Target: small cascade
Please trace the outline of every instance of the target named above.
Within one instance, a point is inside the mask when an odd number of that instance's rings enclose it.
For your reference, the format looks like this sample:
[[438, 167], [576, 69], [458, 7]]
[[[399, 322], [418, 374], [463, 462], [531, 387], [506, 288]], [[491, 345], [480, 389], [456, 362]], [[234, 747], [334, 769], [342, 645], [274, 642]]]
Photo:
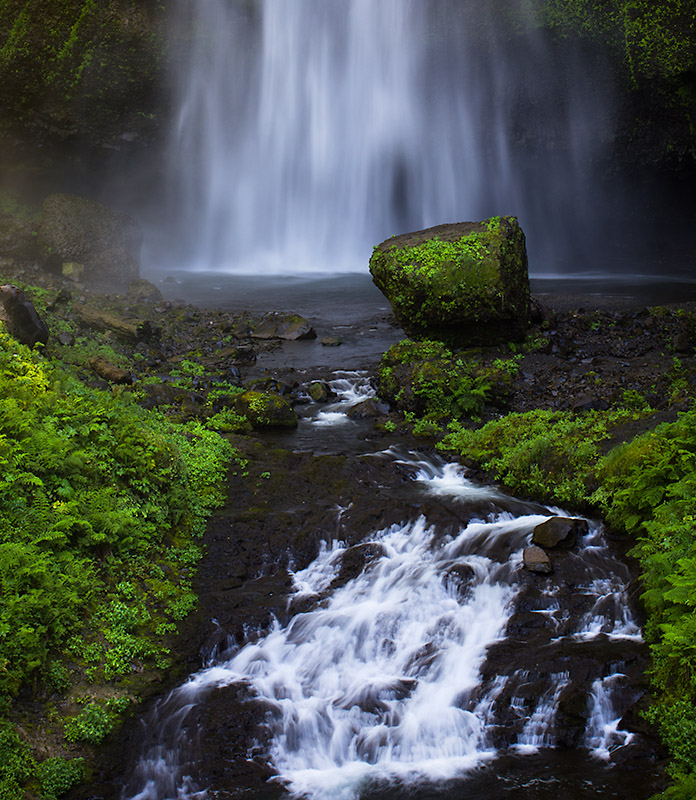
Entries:
[[[530, 575], [523, 567], [522, 553], [535, 526], [555, 512], [526, 504], [471, 483], [457, 466], [418, 454], [390, 450], [376, 455], [410, 476], [416, 495], [453, 505], [457, 512], [445, 528], [422, 515], [374, 532], [361, 543], [324, 542], [311, 564], [293, 572], [287, 615], [247, 641], [219, 655], [160, 705], [149, 725], [155, 735], [135, 769], [123, 797], [132, 800], [190, 800], [217, 797], [217, 790], [198, 783], [185, 743], [195, 743], [197, 732], [185, 724], [196, 703], [214, 702], [215, 693], [235, 685], [265, 709], [266, 743], [248, 742], [258, 760], [260, 749], [278, 781], [292, 796], [322, 800], [354, 800], [378, 786], [393, 784], [416, 786], [466, 779], [471, 770], [507, 753], [522, 759], [567, 741], [566, 725], [574, 726], [572, 735], [600, 760], [609, 761], [612, 752], [633, 742], [633, 735], [620, 730], [619, 719], [637, 698], [626, 686], [625, 660], [637, 643], [637, 625], [626, 608], [613, 623], [596, 628], [596, 618], [611, 616], [616, 605], [603, 602], [609, 594], [623, 595], [622, 566], [608, 551], [599, 527], [592, 525], [575, 552], [556, 554], [558, 580]], [[369, 390], [354, 388], [362, 376], [337, 377], [335, 388], [356, 400]], [[561, 591], [571, 573], [584, 579], [578, 594]], [[339, 508], [337, 536], [350, 508]], [[613, 653], [611, 675], [606, 673], [607, 652]], [[162, 746], [168, 730], [171, 749]]]
[[637, 698], [637, 693], [627, 685], [627, 676], [622, 673], [614, 673], [602, 679], [598, 678], [593, 682], [591, 690], [591, 713], [586, 735], [586, 746], [590, 748], [592, 755], [607, 762], [615, 750], [628, 745], [634, 740], [634, 734], [621, 729], [621, 717], [626, 710]]
[[369, 374], [365, 371], [336, 371], [332, 380], [327, 383], [331, 393], [336, 399], [323, 407], [310, 419], [313, 425], [323, 427], [346, 423], [350, 420], [346, 413], [349, 409], [357, 404], [375, 396], [376, 392]]
[[552, 747], [557, 743], [552, 732], [554, 720], [560, 697], [570, 680], [570, 674], [566, 672], [550, 674], [551, 685], [546, 694], [542, 696], [535, 710], [526, 723], [518, 739], [517, 747], [522, 752], [536, 752], [539, 748]]

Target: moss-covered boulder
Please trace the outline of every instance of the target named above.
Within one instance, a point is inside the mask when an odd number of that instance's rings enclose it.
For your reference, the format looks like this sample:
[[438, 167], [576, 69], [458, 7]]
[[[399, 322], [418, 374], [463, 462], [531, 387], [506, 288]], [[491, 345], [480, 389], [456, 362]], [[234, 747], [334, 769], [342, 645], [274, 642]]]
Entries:
[[296, 427], [298, 423], [297, 416], [288, 401], [280, 395], [273, 392], [266, 392], [247, 390], [236, 398], [235, 409], [237, 413], [247, 418], [254, 429], [270, 427]]
[[435, 339], [456, 345], [489, 344], [521, 338], [529, 324], [529, 286], [525, 237], [515, 217], [496, 217], [482, 222], [467, 222], [440, 226], [391, 238], [376, 246], [369, 264], [373, 281], [389, 300], [400, 325], [411, 337]]

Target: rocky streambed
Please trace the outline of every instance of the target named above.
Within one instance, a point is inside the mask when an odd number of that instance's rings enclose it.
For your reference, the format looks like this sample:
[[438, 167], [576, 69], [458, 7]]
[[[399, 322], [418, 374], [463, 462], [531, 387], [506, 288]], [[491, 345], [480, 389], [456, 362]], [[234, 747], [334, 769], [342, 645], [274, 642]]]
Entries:
[[[306, 317], [317, 338], [284, 339], [277, 326], [283, 318], [303, 330], [298, 318], [229, 309], [208, 310], [164, 297], [178, 286], [135, 284], [123, 297], [99, 295], [63, 279], [8, 271], [3, 279], [31, 285], [37, 307], [54, 315], [47, 352], [74, 361], [86, 380], [135, 394], [137, 401], [175, 415], [210, 420], [227, 408], [240, 418], [221, 430], [248, 459], [248, 474], [230, 478], [228, 506], [211, 520], [206, 536], [206, 555], [197, 576], [198, 610], [186, 622], [178, 646], [179, 667], [194, 673], [231, 661], [247, 645], [262, 642], [275, 627], [287, 628], [298, 614], [310, 614], [331, 604], [331, 595], [375, 570], [384, 557], [383, 532], [422, 520], [437, 532], [424, 552], [435, 553], [444, 540], [454, 541], [475, 522], [563, 513], [512, 499], [491, 490], [463, 491], [460, 478], [448, 484], [448, 467], [430, 456], [433, 437], [414, 436], [414, 424], [400, 410], [355, 389], [373, 383], [382, 351], [401, 336], [382, 308], [373, 309], [364, 321]], [[573, 548], [553, 553], [553, 575], [539, 575], [522, 567], [522, 549], [530, 543], [531, 527], [524, 524], [498, 545], [480, 539], [462, 551], [463, 563], [447, 565], [439, 578], [467, 605], [476, 567], [465, 560], [480, 556], [514, 576], [515, 591], [502, 622], [487, 635], [481, 661], [471, 667], [478, 688], [464, 688], [454, 707], [485, 721], [485, 737], [473, 739], [473, 754], [498, 753], [488, 767], [483, 757], [466, 779], [467, 796], [546, 798], [563, 791], [576, 799], [604, 794], [647, 798], [661, 787], [662, 752], [639, 712], [645, 704], [647, 651], [636, 632], [641, 619], [635, 569], [623, 554], [628, 542], [591, 522], [590, 530]], [[629, 300], [567, 302], [553, 296], [539, 296], [537, 321], [524, 343], [457, 353], [485, 365], [506, 362], [505, 388], [471, 425], [530, 408], [566, 409], [578, 414], [631, 402], [648, 402], [653, 411], [613, 435], [618, 442], [690, 408], [694, 381], [692, 308], [687, 304], [651, 307]], [[269, 756], [274, 738], [272, 710], [249, 679], [222, 682], [171, 727], [172, 700], [153, 698], [102, 751], [91, 788], [75, 791], [73, 797], [168, 797], [175, 790], [143, 776], [139, 766], [153, 747], [161, 754], [164, 772], [178, 781], [179, 797], [234, 797], [251, 792], [261, 796], [282, 793], [277, 764]], [[413, 794], [424, 797], [462, 792], [461, 776], [448, 775], [408, 787], [378, 773], [371, 778], [370, 796]], [[294, 417], [286, 427], [268, 419], [252, 423], [235, 400], [244, 390], [281, 398]], [[297, 575], [313, 566], [327, 544], [339, 539], [344, 546], [331, 563], [330, 581], [304, 598], [297, 590]], [[131, 377], [114, 385], [89, 362], [98, 349]], [[392, 688], [376, 702], [391, 705], [413, 692]], [[412, 658], [431, 664], [428, 640]], [[503, 580], [487, 578], [479, 585], [500, 586]], [[606, 564], [596, 573], [599, 551]], [[176, 764], [166, 761], [174, 745]]]

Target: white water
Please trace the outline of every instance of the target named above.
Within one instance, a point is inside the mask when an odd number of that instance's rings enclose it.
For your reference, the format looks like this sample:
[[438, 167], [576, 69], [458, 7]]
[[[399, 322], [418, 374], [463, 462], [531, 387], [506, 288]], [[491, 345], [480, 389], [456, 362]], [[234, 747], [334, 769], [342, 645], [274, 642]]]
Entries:
[[603, 679], [598, 679], [593, 682], [591, 693], [591, 713], [586, 736], [586, 744], [591, 750], [592, 755], [608, 762], [613, 751], [629, 744], [633, 741], [634, 735], [620, 728], [621, 717], [632, 700], [636, 698], [635, 692], [629, 693], [629, 702], [624, 701], [621, 705], [616, 700], [616, 688], [626, 681], [626, 676], [621, 673], [614, 673]]
[[[176, 85], [177, 115], [170, 148], [169, 230], [165, 253], [178, 252], [182, 266], [260, 274], [277, 272], [365, 270], [372, 246], [392, 235], [437, 224], [504, 214], [518, 215], [527, 234], [533, 272], [552, 272], [569, 253], [580, 254], [583, 243], [598, 242], [603, 209], [593, 182], [594, 164], [611, 136], [611, 85], [596, 58], [588, 69], [569, 43], [556, 53], [533, 26], [510, 27], [496, 4], [469, 0], [176, 0], [179, 26], [191, 39], [175, 43], [183, 57]], [[510, 6], [517, 11], [525, 6], [520, 0]]]
[[335, 400], [322, 407], [311, 419], [311, 424], [321, 427], [327, 427], [346, 424], [351, 421], [346, 414], [350, 407], [376, 396], [376, 392], [368, 373], [364, 371], [336, 371], [333, 379], [328, 382], [328, 386], [331, 392], [335, 396]]
[[[285, 625], [276, 622], [268, 633], [199, 672], [170, 696], [153, 724], [166, 726], [180, 739], [181, 724], [197, 699], [221, 686], [242, 682], [266, 704], [272, 740], [267, 754], [280, 780], [293, 795], [321, 800], [353, 800], [373, 780], [439, 781], [457, 777], [497, 755], [488, 733], [506, 701], [519, 721], [512, 748], [522, 756], [557, 744], [552, 730], [562, 694], [572, 681], [569, 672], [552, 672], [544, 677], [545, 691], [531, 701], [515, 694], [532, 680], [529, 671], [515, 671], [483, 681], [482, 670], [491, 644], [502, 642], [523, 583], [522, 553], [535, 526], [549, 515], [534, 513], [518, 516], [499, 510], [445, 535], [423, 518], [376, 532], [370, 539], [373, 555], [360, 574], [332, 590], [348, 548], [340, 540], [324, 544], [310, 566], [293, 574], [295, 598], [316, 599], [314, 609], [296, 615]], [[623, 674], [596, 677], [588, 694], [587, 749], [605, 761], [614, 749], [631, 743], [632, 735], [620, 730], [619, 717], [636, 697], [615, 699]], [[127, 797], [139, 800], [210, 798], [209, 792], [194, 784], [174, 749], [156, 745], [145, 755], [135, 771], [141, 789]], [[457, 502], [502, 498], [495, 490], [474, 487], [455, 467], [414, 455], [386, 454], [412, 470], [415, 482], [434, 497], [448, 495]], [[598, 530], [593, 526], [584, 540], [599, 570], [621, 572], [621, 565], [607, 553]], [[541, 613], [561, 619], [556, 594], [559, 586], [542, 578]], [[594, 636], [592, 613], [579, 628], [583, 638]], [[599, 580], [585, 589], [600, 598], [606, 587]], [[499, 700], [509, 685], [513, 689], [507, 701]], [[566, 639], [577, 639], [577, 632], [569, 631]]]

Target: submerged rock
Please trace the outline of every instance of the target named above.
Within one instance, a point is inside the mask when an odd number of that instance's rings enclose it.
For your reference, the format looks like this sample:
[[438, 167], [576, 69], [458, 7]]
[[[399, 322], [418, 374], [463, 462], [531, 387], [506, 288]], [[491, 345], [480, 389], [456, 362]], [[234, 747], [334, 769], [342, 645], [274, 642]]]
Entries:
[[530, 304], [525, 237], [515, 217], [496, 217], [482, 222], [466, 222], [440, 226], [391, 238], [375, 248], [369, 265], [373, 281], [389, 300], [399, 324], [413, 338], [432, 338], [458, 345], [489, 344], [521, 338], [529, 324]]

